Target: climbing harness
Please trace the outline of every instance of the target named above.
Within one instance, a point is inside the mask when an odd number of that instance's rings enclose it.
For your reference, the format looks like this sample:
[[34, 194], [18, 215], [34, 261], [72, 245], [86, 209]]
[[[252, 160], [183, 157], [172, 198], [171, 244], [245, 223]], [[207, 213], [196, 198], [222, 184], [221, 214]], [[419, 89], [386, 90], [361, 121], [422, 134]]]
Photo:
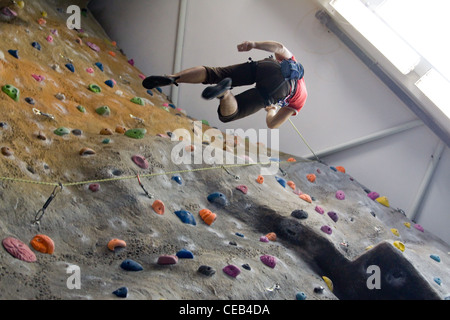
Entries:
[[60, 182], [59, 185], [55, 187], [52, 193], [45, 203], [41, 209], [36, 212], [34, 220], [32, 223], [34, 224], [32, 225], [37, 225], [40, 230], [40, 221], [44, 215], [45, 213], [45, 211], [49, 205], [60, 191], [62, 191], [63, 187], [63, 186]]

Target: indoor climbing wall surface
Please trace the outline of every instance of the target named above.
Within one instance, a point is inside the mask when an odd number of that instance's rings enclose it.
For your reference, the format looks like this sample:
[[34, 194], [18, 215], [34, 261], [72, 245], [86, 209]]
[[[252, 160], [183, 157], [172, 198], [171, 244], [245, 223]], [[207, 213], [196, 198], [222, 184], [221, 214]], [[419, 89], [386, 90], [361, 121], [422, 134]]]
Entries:
[[[0, 0], [0, 109], [0, 199], [0, 236], [2, 240], [0, 279], [0, 299], [278, 299], [293, 300], [316, 299], [446, 299], [450, 294], [449, 246], [407, 218], [401, 211], [391, 207], [387, 196], [360, 185], [343, 167], [283, 155], [269, 159], [278, 166], [275, 174], [260, 174], [264, 166], [254, 154], [242, 155], [245, 165], [221, 166], [172, 162], [173, 148], [185, 142], [179, 150], [188, 160], [208, 149], [220, 151], [234, 159], [235, 148], [249, 143], [237, 137], [218, 136], [214, 140], [202, 133], [211, 128], [206, 120], [196, 121], [188, 116], [185, 110], [173, 105], [159, 90], [146, 90], [140, 85], [144, 76], [106, 34], [86, 9], [85, 1], [8, 1]], [[69, 29], [67, 7], [74, 4], [81, 8], [81, 29]], [[200, 137], [201, 144], [191, 145], [188, 140]], [[182, 127], [186, 135], [177, 134]]]

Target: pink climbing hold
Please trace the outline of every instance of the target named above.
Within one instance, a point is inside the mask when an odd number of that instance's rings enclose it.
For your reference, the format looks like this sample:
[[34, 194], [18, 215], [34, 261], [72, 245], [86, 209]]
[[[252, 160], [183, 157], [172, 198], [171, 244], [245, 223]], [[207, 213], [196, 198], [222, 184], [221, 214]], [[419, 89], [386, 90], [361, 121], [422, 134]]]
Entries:
[[368, 197], [372, 199], [373, 200], [375, 200], [379, 197], [381, 196], [376, 192], [372, 191], [373, 192], [368, 193]]
[[146, 77], [146, 76], [142, 74], [139, 74], [139, 76], [143, 81]]
[[87, 45], [93, 50], [97, 52], [101, 51], [100, 50], [100, 48], [95, 44], [91, 42], [86, 42]]
[[223, 272], [232, 277], [235, 278], [241, 273], [241, 271], [237, 266], [233, 265], [227, 265], [223, 269], [222, 268]]
[[148, 161], [142, 156], [140, 155], [136, 155], [132, 156], [132, 161], [138, 166], [143, 169], [148, 169], [149, 165]]
[[176, 264], [178, 261], [178, 257], [174, 255], [163, 255], [158, 258], [157, 264], [162, 265], [167, 265]]
[[241, 191], [242, 193], [247, 194], [248, 190], [248, 187], [244, 185], [240, 185], [236, 187], [236, 189]]
[[415, 224], [414, 227], [418, 230], [422, 232], [424, 232], [424, 228], [419, 224]]
[[94, 73], [94, 69], [91, 67], [90, 67], [86, 69], [86, 73], [87, 72], [91, 74]]
[[53, 41], [53, 37], [50, 35], [48, 35], [46, 39], [49, 43], [52, 43]]
[[19, 240], [15, 238], [11, 237], [6, 237], [2, 242], [3, 245], [7, 252], [8, 252], [13, 256], [18, 259], [27, 262], [35, 262], [36, 260], [36, 256], [33, 252], [26, 244]]
[[45, 79], [44, 77], [40, 75], [32, 74], [32, 76], [36, 81], [40, 82], [44, 80]]
[[324, 214], [324, 209], [322, 207], [318, 206], [316, 206], [315, 209], [315, 211], [319, 213], [320, 214]]
[[340, 200], [344, 200], [345, 198], [345, 194], [342, 190], [338, 190], [336, 193], [336, 198]]
[[277, 261], [275, 257], [273, 256], [268, 255], [264, 255], [260, 257], [261, 262], [262, 262], [266, 265], [272, 268], [274, 268], [276, 265]]

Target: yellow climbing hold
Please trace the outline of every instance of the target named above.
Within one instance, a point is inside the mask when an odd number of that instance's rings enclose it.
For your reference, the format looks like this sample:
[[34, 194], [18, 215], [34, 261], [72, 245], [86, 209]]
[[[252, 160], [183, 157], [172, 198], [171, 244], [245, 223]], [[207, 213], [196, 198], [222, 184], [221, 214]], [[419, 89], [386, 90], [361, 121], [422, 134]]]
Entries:
[[322, 276], [323, 279], [327, 285], [330, 291], [333, 291], [333, 284], [331, 280], [327, 277], [326, 276]]
[[376, 198], [376, 201], [385, 206], [388, 207], [390, 206], [389, 203], [388, 199], [384, 196], [382, 197], [380, 197]]
[[391, 228], [391, 231], [394, 235], [399, 236], [399, 233], [397, 229], [393, 228]]
[[408, 228], [412, 227], [410, 226], [412, 225], [408, 222], [405, 222], [404, 225]]
[[365, 248], [366, 251], [372, 249], [373, 247], [373, 245], [370, 245]]
[[25, 4], [24, 1], [19, 1], [16, 3], [17, 5], [20, 9], [24, 8]]
[[397, 247], [400, 251], [404, 252], [405, 248], [404, 244], [402, 242], [398, 241], [394, 241], [393, 243], [395, 247]]

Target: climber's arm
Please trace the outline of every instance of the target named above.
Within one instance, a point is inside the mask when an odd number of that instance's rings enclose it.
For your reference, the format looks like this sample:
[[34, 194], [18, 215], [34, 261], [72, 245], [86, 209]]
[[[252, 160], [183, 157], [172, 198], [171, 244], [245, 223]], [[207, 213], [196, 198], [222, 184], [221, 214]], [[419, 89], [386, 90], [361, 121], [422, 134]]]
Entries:
[[245, 41], [237, 45], [238, 51], [249, 51], [253, 49], [256, 49], [271, 52], [275, 54], [275, 58], [278, 60], [290, 59], [293, 55], [283, 44], [275, 41]]

